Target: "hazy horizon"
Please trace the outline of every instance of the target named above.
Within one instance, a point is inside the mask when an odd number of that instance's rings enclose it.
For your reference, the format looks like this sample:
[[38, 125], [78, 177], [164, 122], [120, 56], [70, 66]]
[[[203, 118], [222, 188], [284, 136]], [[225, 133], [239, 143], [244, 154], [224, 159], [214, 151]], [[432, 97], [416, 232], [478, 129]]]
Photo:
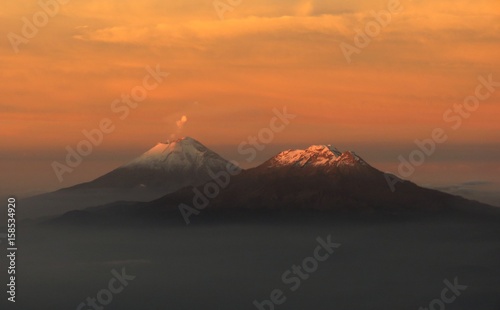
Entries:
[[[473, 154], [464, 151], [473, 147], [467, 146], [441, 145], [442, 149], [428, 159], [424, 165], [415, 168], [415, 172], [409, 179], [419, 185], [444, 191], [494, 205], [500, 206], [500, 178], [498, 174], [499, 168], [493, 159], [500, 158], [500, 148], [495, 145], [487, 146], [475, 146], [476, 149], [482, 148], [486, 151]], [[155, 145], [155, 143], [141, 150], [137, 148], [123, 149], [116, 151], [107, 150], [97, 151], [71, 173], [65, 175], [63, 182], [59, 182], [51, 166], [53, 160], [64, 158], [64, 154], [37, 154], [38, 158], [43, 158], [32, 163], [26, 173], [33, 169], [40, 171], [37, 178], [27, 182], [24, 176], [13, 178], [8, 173], [2, 176], [1, 181], [10, 185], [10, 189], [4, 186], [0, 196], [16, 195], [20, 197], [25, 197], [55, 190], [81, 183], [90, 181], [118, 167], [127, 163]], [[411, 145], [399, 147], [392, 145], [359, 145], [347, 143], [340, 145], [329, 143], [294, 143], [289, 145], [281, 144], [275, 144], [267, 145], [265, 149], [257, 153], [257, 157], [251, 162], [246, 161], [244, 156], [237, 151], [237, 145], [205, 145], [227, 159], [236, 161], [243, 169], [253, 168], [280, 152], [287, 149], [298, 149], [305, 148], [313, 144], [331, 144], [343, 151], [354, 151], [374, 167], [384, 172], [397, 173], [398, 167], [400, 163], [396, 161], [398, 154], [409, 154], [415, 147]], [[2, 170], [18, 169], [17, 165], [5, 165]], [[21, 162], [30, 163], [29, 154], [27, 159]]]

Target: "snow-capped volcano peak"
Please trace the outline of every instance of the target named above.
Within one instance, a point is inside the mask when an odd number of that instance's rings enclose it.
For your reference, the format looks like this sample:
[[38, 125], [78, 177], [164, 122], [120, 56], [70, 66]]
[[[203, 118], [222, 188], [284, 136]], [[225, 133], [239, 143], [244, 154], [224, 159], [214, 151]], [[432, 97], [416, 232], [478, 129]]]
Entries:
[[352, 166], [357, 164], [368, 165], [365, 161], [354, 152], [353, 151], [349, 151], [342, 153], [340, 157], [336, 160], [340, 163], [347, 165], [351, 165]]
[[54, 201], [60, 201], [57, 206], [66, 208], [68, 204], [77, 207], [85, 207], [109, 203], [116, 201], [149, 201], [188, 186], [198, 186], [212, 180], [215, 174], [230, 169], [235, 172], [237, 167], [189, 136], [176, 140], [157, 144], [144, 153], [127, 164], [121, 166], [89, 182], [83, 183], [61, 190], [62, 194], [56, 199], [51, 198], [45, 203], [52, 208], [56, 205]]
[[228, 162], [212, 151], [207, 148], [195, 139], [188, 137], [156, 144], [155, 146], [123, 167], [130, 168], [147, 168], [157, 170], [178, 170], [179, 168], [190, 169], [199, 169], [205, 166], [210, 167], [224, 167]]
[[318, 166], [325, 165], [329, 165], [333, 163], [341, 154], [337, 149], [330, 145], [312, 145], [306, 149], [300, 150], [287, 150], [280, 153], [276, 156], [270, 160], [269, 167], [290, 166], [297, 166], [302, 167], [307, 165]]
[[313, 153], [321, 153], [326, 155], [327, 154], [333, 153], [335, 156], [339, 156], [343, 153], [338, 150], [338, 149], [331, 145], [313, 145], [304, 150]]
[[288, 150], [280, 153], [268, 161], [268, 167], [282, 167], [289, 166], [302, 167], [309, 166], [316, 167], [323, 166], [328, 167], [341, 165], [342, 164], [353, 165], [357, 163], [362, 164], [366, 164], [362, 159], [353, 152], [348, 151], [343, 153], [331, 145], [312, 145], [306, 149], [292, 150]]

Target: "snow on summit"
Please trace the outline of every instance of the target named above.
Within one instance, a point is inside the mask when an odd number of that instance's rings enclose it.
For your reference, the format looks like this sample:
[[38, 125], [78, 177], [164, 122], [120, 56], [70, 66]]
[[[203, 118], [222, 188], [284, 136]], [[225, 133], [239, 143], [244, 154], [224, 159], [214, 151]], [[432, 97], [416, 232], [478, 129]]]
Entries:
[[292, 150], [287, 150], [280, 153], [270, 160], [268, 167], [299, 166], [297, 167], [312, 166], [324, 166], [345, 165], [366, 164], [362, 159], [353, 152], [348, 151], [343, 153], [331, 145], [312, 145], [306, 149]]

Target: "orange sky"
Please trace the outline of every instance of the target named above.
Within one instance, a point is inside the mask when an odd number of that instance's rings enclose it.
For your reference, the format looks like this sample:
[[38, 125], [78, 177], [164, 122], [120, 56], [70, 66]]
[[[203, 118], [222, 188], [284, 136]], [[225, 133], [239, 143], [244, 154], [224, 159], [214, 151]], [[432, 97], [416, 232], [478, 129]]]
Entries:
[[[192, 136], [208, 146], [227, 151], [268, 124], [273, 108], [286, 107], [298, 117], [272, 143], [279, 146], [330, 143], [362, 150], [367, 145], [399, 145], [403, 151], [412, 151], [413, 140], [427, 138], [435, 127], [450, 128], [442, 119], [445, 111], [474, 92], [478, 76], [492, 74], [494, 80], [500, 80], [500, 4], [497, 0], [455, 1], [401, 0], [402, 12], [393, 15], [390, 23], [348, 64], [339, 47], [340, 42], [352, 44], [356, 29], [363, 29], [373, 18], [370, 11], [386, 10], [389, 1], [375, 0], [355, 1], [284, 1], [244, 0], [220, 20], [211, 1], [185, 0], [69, 0], [27, 44], [18, 45], [19, 52], [15, 53], [7, 37], [9, 33], [21, 34], [24, 16], [29, 19], [41, 9], [35, 0], [18, 0], [1, 4], [0, 23], [4, 38], [0, 44], [0, 122], [1, 168], [17, 176], [10, 179], [4, 174], [0, 180], [0, 192], [52, 189], [91, 179], [175, 133]], [[469, 117], [458, 130], [450, 132], [449, 145], [497, 146], [500, 138], [500, 90], [480, 104], [480, 108]], [[102, 118], [111, 118], [117, 127], [89, 157], [86, 169], [78, 169], [61, 185], [50, 171], [50, 162], [62, 159], [66, 145], [74, 145], [83, 138], [81, 130], [95, 128]], [[141, 83], [146, 66], [157, 66], [171, 74], [122, 122], [110, 109], [111, 102]], [[398, 151], [385, 156], [372, 156], [389, 168], [397, 166]], [[35, 181], [24, 171], [29, 162], [39, 173]], [[176, 122], [184, 114], [189, 119], [180, 133], [176, 128]], [[498, 169], [498, 162], [488, 159], [494, 169]], [[233, 156], [237, 152], [226, 151], [226, 156]], [[116, 155], [117, 150], [128, 150], [121, 155]], [[478, 161], [484, 159], [478, 150]], [[106, 164], [114, 157], [114, 164]]]

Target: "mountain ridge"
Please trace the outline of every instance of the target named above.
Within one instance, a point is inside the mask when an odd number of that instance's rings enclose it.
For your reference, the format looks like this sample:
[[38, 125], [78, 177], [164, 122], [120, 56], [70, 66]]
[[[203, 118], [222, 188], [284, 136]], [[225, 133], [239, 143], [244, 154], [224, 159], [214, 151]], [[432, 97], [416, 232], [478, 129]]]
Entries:
[[157, 144], [136, 158], [111, 171], [88, 182], [81, 183], [52, 192], [46, 193], [23, 199], [24, 207], [20, 217], [34, 217], [54, 215], [63, 211], [69, 211], [119, 201], [150, 201], [177, 190], [183, 187], [199, 185], [211, 179], [211, 171], [220, 171], [234, 165], [193, 138], [186, 137]]
[[[276, 212], [331, 211], [336, 213], [377, 214], [395, 214], [457, 212], [461, 209], [469, 211], [485, 210], [497, 214], [497, 210], [490, 206], [438, 191], [421, 187], [409, 181], [402, 180], [397, 186], [396, 191], [392, 191], [387, 181], [385, 173], [371, 166], [352, 151], [341, 152], [330, 146], [324, 145], [311, 147], [301, 150], [288, 150], [280, 153], [258, 166], [244, 171], [226, 183], [222, 178], [207, 183], [203, 186], [182, 189], [151, 202], [142, 204], [140, 213], [144, 216], [156, 215], [181, 216], [186, 223], [190, 223], [191, 219], [201, 213], [226, 212], [260, 212], [271, 213]], [[216, 183], [222, 188], [215, 195], [206, 189], [213, 188]]]
[[[157, 212], [177, 211], [180, 205], [195, 207], [197, 198], [207, 202], [195, 214], [206, 208], [213, 210], [311, 210], [352, 211], [368, 213], [379, 212], [399, 212], [413, 210], [424, 210], [433, 212], [449, 208], [462, 198], [434, 190], [423, 188], [409, 181], [399, 181], [395, 192], [391, 191], [385, 173], [371, 166], [353, 151], [340, 151], [331, 145], [312, 145], [304, 149], [286, 150], [279, 153], [258, 166], [230, 176], [228, 172], [230, 168], [235, 166], [194, 139], [189, 137], [163, 143], [159, 143], [135, 159], [92, 181], [54, 192], [51, 200], [57, 199], [57, 194], [66, 194], [79, 191], [81, 199], [86, 200], [86, 207], [99, 205], [99, 213], [103, 214], [103, 205], [119, 201], [138, 201], [128, 207], [147, 216]], [[89, 196], [104, 194], [108, 183], [122, 186], [119, 190], [111, 194], [109, 199], [88, 205]], [[169, 182], [176, 185], [165, 192], [147, 193], [155, 186], [165, 181], [165, 173], [173, 177]], [[70, 195], [63, 202], [76, 204], [75, 197]], [[190, 176], [185, 183], [182, 177], [182, 173]], [[117, 209], [120, 204], [113, 203], [112, 208]], [[57, 211], [72, 211], [66, 207]], [[137, 184], [138, 179], [145, 180]], [[74, 210], [83, 208], [79, 206]]]

